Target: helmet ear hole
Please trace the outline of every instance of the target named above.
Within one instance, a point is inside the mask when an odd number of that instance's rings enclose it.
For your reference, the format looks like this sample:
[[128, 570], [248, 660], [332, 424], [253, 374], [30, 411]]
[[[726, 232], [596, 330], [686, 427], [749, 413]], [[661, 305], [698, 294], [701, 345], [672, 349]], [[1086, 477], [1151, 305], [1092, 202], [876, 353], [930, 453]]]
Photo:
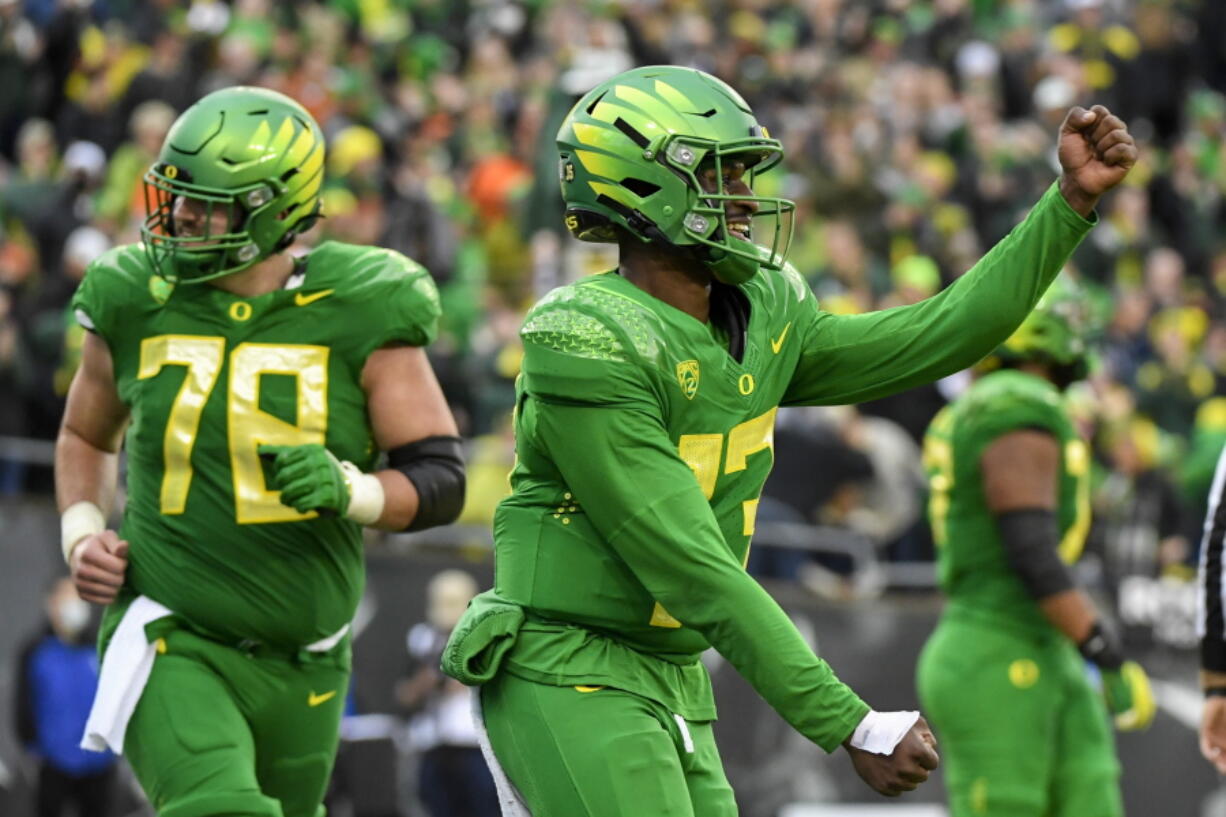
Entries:
[[[313, 210], [306, 215], [301, 217], [295, 224], [290, 227], [278, 242], [275, 251], [279, 251], [291, 245], [295, 237], [312, 229], [323, 216], [321, 209], [321, 205], [318, 201]], [[278, 217], [283, 218], [295, 208], [289, 208]]]
[[660, 186], [651, 182], [645, 180], [633, 178], [625, 178], [620, 181], [622, 186], [628, 189], [641, 199], [647, 198], [660, 190]]

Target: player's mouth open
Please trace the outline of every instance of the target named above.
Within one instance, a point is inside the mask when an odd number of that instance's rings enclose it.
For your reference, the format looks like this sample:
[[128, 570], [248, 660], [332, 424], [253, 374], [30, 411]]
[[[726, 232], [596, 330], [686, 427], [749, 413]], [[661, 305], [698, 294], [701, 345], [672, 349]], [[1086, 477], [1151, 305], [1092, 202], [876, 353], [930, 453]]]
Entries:
[[737, 237], [744, 240], [748, 240], [751, 232], [751, 224], [746, 220], [740, 220], [736, 221], [730, 220], [727, 223], [728, 230]]

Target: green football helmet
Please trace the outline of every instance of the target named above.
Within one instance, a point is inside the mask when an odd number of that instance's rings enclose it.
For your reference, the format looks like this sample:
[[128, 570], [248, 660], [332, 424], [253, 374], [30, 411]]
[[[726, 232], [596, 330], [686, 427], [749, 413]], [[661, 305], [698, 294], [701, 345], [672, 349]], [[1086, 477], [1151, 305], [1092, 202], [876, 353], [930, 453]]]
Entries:
[[[699, 180], [699, 172], [712, 169], [720, 180], [734, 163], [744, 163], [747, 181], [777, 165], [784, 158], [781, 142], [771, 139], [740, 95], [723, 81], [698, 70], [674, 66], [648, 66], [627, 71], [591, 89], [571, 110], [558, 131], [559, 171], [567, 228], [581, 241], [616, 243], [620, 229], [643, 240], [668, 246], [694, 247], [719, 280], [734, 284], [747, 280], [762, 265], [777, 269], [783, 266], [791, 239], [794, 203], [784, 198], [705, 191]], [[730, 201], [751, 203], [758, 208], [753, 220], [767, 217], [774, 223], [768, 243], [757, 245], [751, 232], [742, 236], [730, 231], [724, 206]]]
[[1035, 307], [1018, 328], [988, 359], [990, 368], [993, 357], [997, 365], [1006, 365], [1029, 361], [1044, 363], [1051, 368], [1053, 375], [1063, 385], [1083, 379], [1087, 376], [1091, 341], [1096, 329], [1088, 296], [1076, 283], [1062, 275], [1054, 280]]
[[[196, 283], [236, 273], [286, 248], [296, 235], [310, 228], [320, 216], [320, 192], [323, 179], [325, 141], [318, 124], [302, 106], [285, 95], [266, 89], [240, 86], [221, 89], [202, 98], [180, 116], [170, 129], [157, 159], [145, 176], [146, 216], [141, 229], [145, 249], [155, 272], [173, 283]], [[202, 235], [180, 235], [176, 228], [177, 209], [191, 208], [206, 226]], [[216, 214], [224, 214], [227, 227], [220, 233], [211, 232]]]

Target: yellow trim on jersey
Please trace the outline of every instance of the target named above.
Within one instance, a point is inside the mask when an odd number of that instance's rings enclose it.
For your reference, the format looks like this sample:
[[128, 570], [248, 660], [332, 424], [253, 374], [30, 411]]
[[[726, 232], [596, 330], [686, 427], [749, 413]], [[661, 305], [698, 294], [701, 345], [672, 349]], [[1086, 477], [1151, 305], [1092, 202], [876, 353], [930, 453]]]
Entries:
[[1076, 481], [1075, 494], [1075, 514], [1073, 522], [1065, 532], [1059, 545], [1059, 554], [1062, 560], [1069, 564], [1076, 562], [1084, 548], [1091, 522], [1091, 514], [1090, 455], [1088, 447], [1083, 440], [1073, 439], [1066, 443], [1064, 451], [1065, 467], [1069, 474]]
[[154, 378], [165, 366], [184, 366], [187, 372], [169, 412], [163, 442], [163, 475], [160, 494], [160, 509], [163, 514], [176, 515], [184, 512], [193, 474], [191, 459], [203, 411], [222, 366], [225, 344], [224, 338], [181, 335], [160, 335], [142, 340], [137, 378], [141, 380]]
[[[267, 344], [244, 342], [231, 352], [227, 419], [237, 523], [242, 524], [299, 521], [317, 517], [314, 511], [304, 514], [280, 503], [280, 491], [268, 490], [257, 448], [262, 443], [289, 446], [326, 443], [329, 347], [313, 345]], [[261, 410], [259, 406], [260, 379], [265, 373], [295, 376], [297, 386], [296, 424], [291, 424]]]

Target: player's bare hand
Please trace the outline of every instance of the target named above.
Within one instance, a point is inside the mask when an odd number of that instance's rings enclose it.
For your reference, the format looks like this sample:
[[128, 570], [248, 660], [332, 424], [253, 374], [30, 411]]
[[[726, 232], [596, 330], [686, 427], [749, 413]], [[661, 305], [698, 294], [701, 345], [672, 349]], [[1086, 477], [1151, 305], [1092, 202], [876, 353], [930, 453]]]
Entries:
[[1102, 105], [1096, 105], [1088, 110], [1074, 106], [1066, 116], [1059, 133], [1058, 157], [1063, 171], [1060, 181], [1060, 191], [1072, 207], [1084, 217], [1090, 214], [1101, 195], [1121, 182], [1136, 162], [1138, 154], [1137, 147], [1124, 122]]
[[128, 542], [120, 539], [114, 531], [108, 530], [86, 537], [73, 548], [70, 567], [73, 581], [79, 595], [86, 601], [98, 604], [109, 604], [114, 600], [123, 584], [128, 562]]
[[1199, 733], [1199, 742], [1201, 753], [1217, 770], [1220, 774], [1226, 775], [1226, 697], [1218, 696], [1206, 697], [1203, 707]]
[[902, 739], [891, 755], [881, 755], [846, 746], [857, 774], [874, 790], [887, 797], [896, 797], [907, 791], [914, 790], [929, 777], [930, 772], [939, 766], [936, 740], [924, 718], [920, 717], [916, 723]]

